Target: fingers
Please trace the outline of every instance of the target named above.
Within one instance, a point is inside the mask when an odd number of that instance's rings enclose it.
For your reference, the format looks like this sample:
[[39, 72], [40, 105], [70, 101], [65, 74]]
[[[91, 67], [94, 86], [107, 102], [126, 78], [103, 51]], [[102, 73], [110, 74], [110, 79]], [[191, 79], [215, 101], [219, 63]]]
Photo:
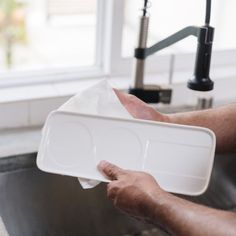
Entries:
[[113, 89], [120, 101], [124, 106], [127, 102], [127, 97], [128, 95], [116, 89]]
[[122, 169], [117, 166], [105, 161], [101, 161], [98, 166], [98, 169], [107, 177], [112, 180], [116, 180], [122, 175], [125, 173], [125, 170]]
[[117, 187], [115, 181], [114, 181], [110, 183], [109, 183], [107, 187], [107, 195], [108, 199], [113, 200], [111, 201], [115, 200], [115, 199], [117, 195], [117, 193], [119, 189], [118, 185]]

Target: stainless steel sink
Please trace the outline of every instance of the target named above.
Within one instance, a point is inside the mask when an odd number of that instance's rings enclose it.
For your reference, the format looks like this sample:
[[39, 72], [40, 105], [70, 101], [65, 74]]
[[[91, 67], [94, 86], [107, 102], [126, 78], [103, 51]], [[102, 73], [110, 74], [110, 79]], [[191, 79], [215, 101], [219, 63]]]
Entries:
[[[47, 174], [38, 170], [35, 164], [35, 154], [30, 155], [7, 158], [0, 160], [0, 215], [10, 236], [94, 236], [155, 235], [165, 235], [151, 225], [139, 222], [117, 211], [106, 198], [106, 186], [102, 184], [96, 188], [91, 190], [82, 190], [76, 178]], [[236, 155], [233, 156], [217, 157], [211, 183], [207, 193], [200, 197], [190, 199], [198, 202], [221, 209], [232, 210], [236, 208]]]
[[186, 198], [196, 202], [215, 208], [232, 211], [236, 211], [236, 154], [229, 154], [227, 155], [218, 155], [216, 156], [212, 175], [211, 179], [210, 184], [206, 193], [199, 197], [190, 198], [188, 197]]
[[82, 190], [77, 179], [75, 178], [49, 174], [44, 173], [38, 170], [35, 164], [35, 154], [31, 155], [0, 159], [0, 214], [7, 231], [10, 236], [102, 236], [141, 235], [144, 230], [152, 232], [156, 232], [153, 226], [141, 223], [123, 214], [115, 209], [106, 197], [106, 186], [102, 184], [96, 188], [91, 190]]

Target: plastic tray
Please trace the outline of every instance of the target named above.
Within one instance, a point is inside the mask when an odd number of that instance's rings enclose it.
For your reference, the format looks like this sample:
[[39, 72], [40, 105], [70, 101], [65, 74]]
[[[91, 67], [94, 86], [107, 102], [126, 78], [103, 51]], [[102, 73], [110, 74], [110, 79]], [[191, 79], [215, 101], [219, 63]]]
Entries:
[[213, 164], [216, 142], [214, 133], [208, 129], [196, 127], [186, 126], [155, 122], [136, 120], [109, 118], [98, 116], [86, 115], [57, 111], [50, 114], [46, 122], [37, 158], [37, 164], [40, 169], [47, 172], [108, 182], [100, 173], [97, 169], [97, 164], [102, 160], [106, 160], [123, 168], [131, 170], [145, 171], [153, 175], [163, 189], [167, 191], [177, 193], [189, 195], [200, 195], [206, 190], [210, 179]]

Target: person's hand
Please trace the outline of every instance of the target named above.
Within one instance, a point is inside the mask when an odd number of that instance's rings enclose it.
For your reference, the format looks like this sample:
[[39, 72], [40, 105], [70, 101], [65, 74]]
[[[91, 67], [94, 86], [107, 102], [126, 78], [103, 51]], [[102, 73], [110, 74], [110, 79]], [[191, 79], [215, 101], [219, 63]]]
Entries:
[[166, 115], [162, 114], [158, 112], [152, 107], [148, 105], [133, 95], [127, 94], [115, 89], [114, 90], [115, 92], [121, 102], [127, 110], [134, 118], [148, 120], [164, 122], [170, 122], [169, 117]]
[[107, 195], [110, 200], [112, 200], [115, 206], [124, 212], [132, 216], [141, 220], [147, 221], [151, 221], [152, 217], [155, 212], [155, 202], [157, 198], [161, 198], [165, 193], [159, 186], [158, 184], [152, 176], [143, 172], [140, 172], [124, 170], [116, 166], [105, 161], [102, 161], [98, 166], [98, 168], [104, 176], [108, 178], [113, 181], [109, 183], [107, 187]]

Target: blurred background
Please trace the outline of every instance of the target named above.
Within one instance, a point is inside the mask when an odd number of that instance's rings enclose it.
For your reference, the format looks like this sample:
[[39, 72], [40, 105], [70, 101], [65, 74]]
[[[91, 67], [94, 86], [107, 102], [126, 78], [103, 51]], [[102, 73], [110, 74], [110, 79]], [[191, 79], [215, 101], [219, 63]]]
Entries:
[[94, 64], [95, 52], [96, 28], [96, 0], [46, 0], [41, 1], [35, 0], [1, 0], [0, 7], [0, 70], [30, 70], [46, 68], [51, 68], [73, 66], [83, 66]]
[[[101, 10], [98, 6], [98, 0], [2, 0], [0, 2], [0, 72], [13, 71], [26, 71], [44, 69], [72, 67], [84, 67], [96, 64], [96, 56], [98, 32], [105, 22], [99, 21]], [[188, 25], [203, 25], [205, 2], [182, 0], [178, 1], [172, 0], [155, 0], [150, 2], [150, 14], [151, 18], [149, 38], [149, 45], [159, 40]], [[222, 0], [215, 0], [213, 3], [213, 14], [212, 25], [217, 28], [214, 50], [223, 50], [236, 49], [236, 31], [232, 30], [234, 27], [236, 2], [232, 0], [220, 1]], [[136, 45], [140, 11], [142, 4], [142, 0], [125, 0], [123, 5], [124, 9], [116, 9], [121, 12], [118, 17], [122, 17], [122, 36], [121, 56], [125, 58], [133, 56], [133, 50]], [[194, 38], [190, 38], [160, 53], [169, 54], [180, 54], [192, 52], [196, 50]], [[106, 0], [103, 5], [107, 5]]]

